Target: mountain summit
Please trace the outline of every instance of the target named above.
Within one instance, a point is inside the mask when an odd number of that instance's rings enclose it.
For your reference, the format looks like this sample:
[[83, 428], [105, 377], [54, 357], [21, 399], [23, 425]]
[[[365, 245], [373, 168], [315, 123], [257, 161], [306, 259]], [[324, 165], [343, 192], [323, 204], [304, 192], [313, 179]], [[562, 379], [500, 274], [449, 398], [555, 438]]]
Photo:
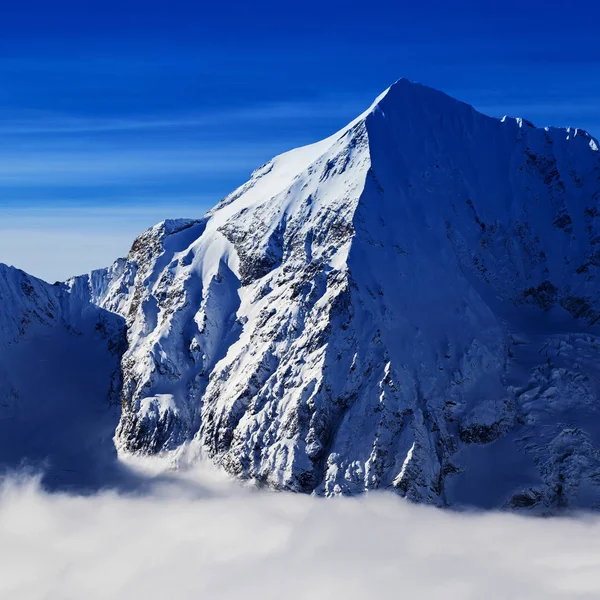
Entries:
[[71, 295], [126, 317], [129, 346], [121, 359], [123, 410], [115, 438], [121, 453], [191, 452], [209, 456], [231, 473], [281, 489], [334, 495], [388, 488], [415, 501], [447, 506], [531, 508], [544, 511], [562, 507], [600, 507], [599, 321], [600, 317], [600, 157], [597, 141], [580, 129], [537, 128], [523, 119], [493, 119], [440, 92], [402, 79], [385, 91], [365, 113], [327, 140], [282, 154], [256, 170], [249, 181], [220, 202], [201, 220], [164, 221], [136, 238], [128, 256], [106, 269], [66, 282]]

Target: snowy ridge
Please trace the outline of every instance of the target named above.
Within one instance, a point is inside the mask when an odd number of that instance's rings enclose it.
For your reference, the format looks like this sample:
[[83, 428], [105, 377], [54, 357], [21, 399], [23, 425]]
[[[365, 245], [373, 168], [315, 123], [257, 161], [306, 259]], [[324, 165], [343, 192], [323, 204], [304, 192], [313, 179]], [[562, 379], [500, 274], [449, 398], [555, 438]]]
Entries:
[[0, 264], [0, 409], [0, 469], [44, 465], [44, 483], [49, 486], [89, 486], [106, 485], [106, 478], [115, 454], [112, 438], [119, 414], [118, 407], [121, 384], [119, 361], [125, 346], [125, 331], [123, 319], [78, 298], [60, 284], [50, 285], [17, 269]]
[[600, 285], [596, 284], [600, 253], [600, 159], [597, 142], [583, 130], [538, 128], [521, 119], [493, 119], [431, 88], [400, 79], [351, 124], [321, 142], [283, 154], [256, 170], [249, 181], [222, 201], [201, 220], [166, 221], [140, 235], [127, 258], [106, 269], [67, 282], [71, 294], [127, 318], [128, 348], [122, 357], [123, 411], [115, 438], [120, 452], [206, 454], [230, 472], [277, 488], [331, 495], [389, 488], [414, 501], [453, 506], [505, 507], [550, 511], [562, 507], [597, 507], [599, 500], [598, 330]]

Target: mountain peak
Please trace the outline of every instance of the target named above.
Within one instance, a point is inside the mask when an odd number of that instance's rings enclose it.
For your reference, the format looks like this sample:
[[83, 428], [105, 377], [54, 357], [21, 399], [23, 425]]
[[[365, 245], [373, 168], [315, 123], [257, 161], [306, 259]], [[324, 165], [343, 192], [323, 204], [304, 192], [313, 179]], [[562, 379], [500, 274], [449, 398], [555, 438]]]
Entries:
[[165, 221], [137, 237], [126, 259], [65, 286], [71, 294], [126, 317], [129, 345], [121, 360], [123, 411], [115, 439], [121, 452], [189, 452], [209, 456], [231, 473], [279, 488], [328, 495], [352, 494], [387, 488], [412, 500], [440, 505], [553, 509], [564, 506], [597, 507], [600, 485], [593, 477], [600, 469], [600, 447], [592, 424], [600, 422], [600, 329], [600, 211], [598, 191], [599, 156], [581, 130], [541, 129], [513, 119], [496, 120], [434, 89], [402, 78], [385, 91], [366, 112], [327, 140], [280, 155], [262, 167], [200, 221]]
[[[204, 217], [159, 245], [153, 236], [141, 236], [107, 297], [127, 315], [131, 344], [125, 356], [123, 414], [116, 439], [123, 452], [159, 452], [187, 447], [210, 456], [230, 472], [281, 488], [335, 495], [386, 487], [413, 500], [443, 505], [472, 504], [482, 507], [556, 506], [565, 501], [552, 492], [559, 486], [572, 503], [580, 502], [577, 487], [600, 463], [580, 439], [575, 440], [573, 464], [565, 475], [557, 463], [573, 436], [563, 425], [575, 405], [596, 412], [595, 391], [575, 384], [572, 375], [597, 342], [588, 340], [600, 319], [597, 248], [600, 232], [597, 188], [598, 154], [588, 150], [580, 133], [529, 127], [522, 121], [493, 119], [439, 91], [402, 78], [381, 94], [367, 111], [327, 140], [277, 156]], [[486, 451], [500, 470], [517, 470], [520, 476], [493, 480], [477, 470]], [[596, 381], [595, 358], [585, 372]], [[553, 422], [552, 439], [546, 437], [546, 422]]]
[[452, 97], [441, 91], [417, 82], [412, 81], [406, 78], [400, 78], [377, 97], [366, 114], [377, 109], [383, 110], [383, 111], [392, 109], [399, 110], [409, 110], [413, 107], [426, 106], [430, 110], [447, 110], [459, 107], [466, 109], [474, 110], [471, 106]]

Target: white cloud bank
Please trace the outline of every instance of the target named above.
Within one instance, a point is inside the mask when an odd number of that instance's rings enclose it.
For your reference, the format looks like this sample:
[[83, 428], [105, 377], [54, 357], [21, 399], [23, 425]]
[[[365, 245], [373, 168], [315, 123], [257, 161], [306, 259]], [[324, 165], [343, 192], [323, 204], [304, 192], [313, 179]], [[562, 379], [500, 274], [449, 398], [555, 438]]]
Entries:
[[242, 489], [205, 470], [192, 474], [157, 478], [145, 495], [119, 495], [111, 491], [88, 497], [44, 493], [32, 479], [6, 481], [0, 490], [0, 597], [26, 599], [192, 599], [355, 599], [468, 600], [597, 599], [600, 595], [600, 521], [596, 516], [573, 519], [533, 519], [502, 514], [466, 515], [409, 505], [397, 497], [380, 493], [359, 499], [324, 500], [298, 495]]

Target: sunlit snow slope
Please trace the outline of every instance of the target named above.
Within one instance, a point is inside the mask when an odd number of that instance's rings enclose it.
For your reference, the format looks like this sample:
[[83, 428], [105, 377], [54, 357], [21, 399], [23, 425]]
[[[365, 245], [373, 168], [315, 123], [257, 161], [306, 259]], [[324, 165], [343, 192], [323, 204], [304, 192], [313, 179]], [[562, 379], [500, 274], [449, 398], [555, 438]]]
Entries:
[[540, 129], [521, 119], [492, 119], [435, 90], [401, 79], [349, 126], [322, 142], [283, 154], [257, 170], [246, 184], [224, 199], [201, 220], [166, 221], [145, 232], [135, 242], [128, 257], [109, 268], [68, 282], [73, 295], [126, 317], [129, 346], [122, 359], [123, 410], [116, 437], [120, 452], [207, 454], [231, 473], [257, 479], [274, 487], [330, 495], [389, 488], [413, 500], [438, 505], [551, 509], [600, 506], [600, 414], [598, 410], [600, 289], [597, 278], [600, 255], [600, 158], [597, 142], [581, 129]]

